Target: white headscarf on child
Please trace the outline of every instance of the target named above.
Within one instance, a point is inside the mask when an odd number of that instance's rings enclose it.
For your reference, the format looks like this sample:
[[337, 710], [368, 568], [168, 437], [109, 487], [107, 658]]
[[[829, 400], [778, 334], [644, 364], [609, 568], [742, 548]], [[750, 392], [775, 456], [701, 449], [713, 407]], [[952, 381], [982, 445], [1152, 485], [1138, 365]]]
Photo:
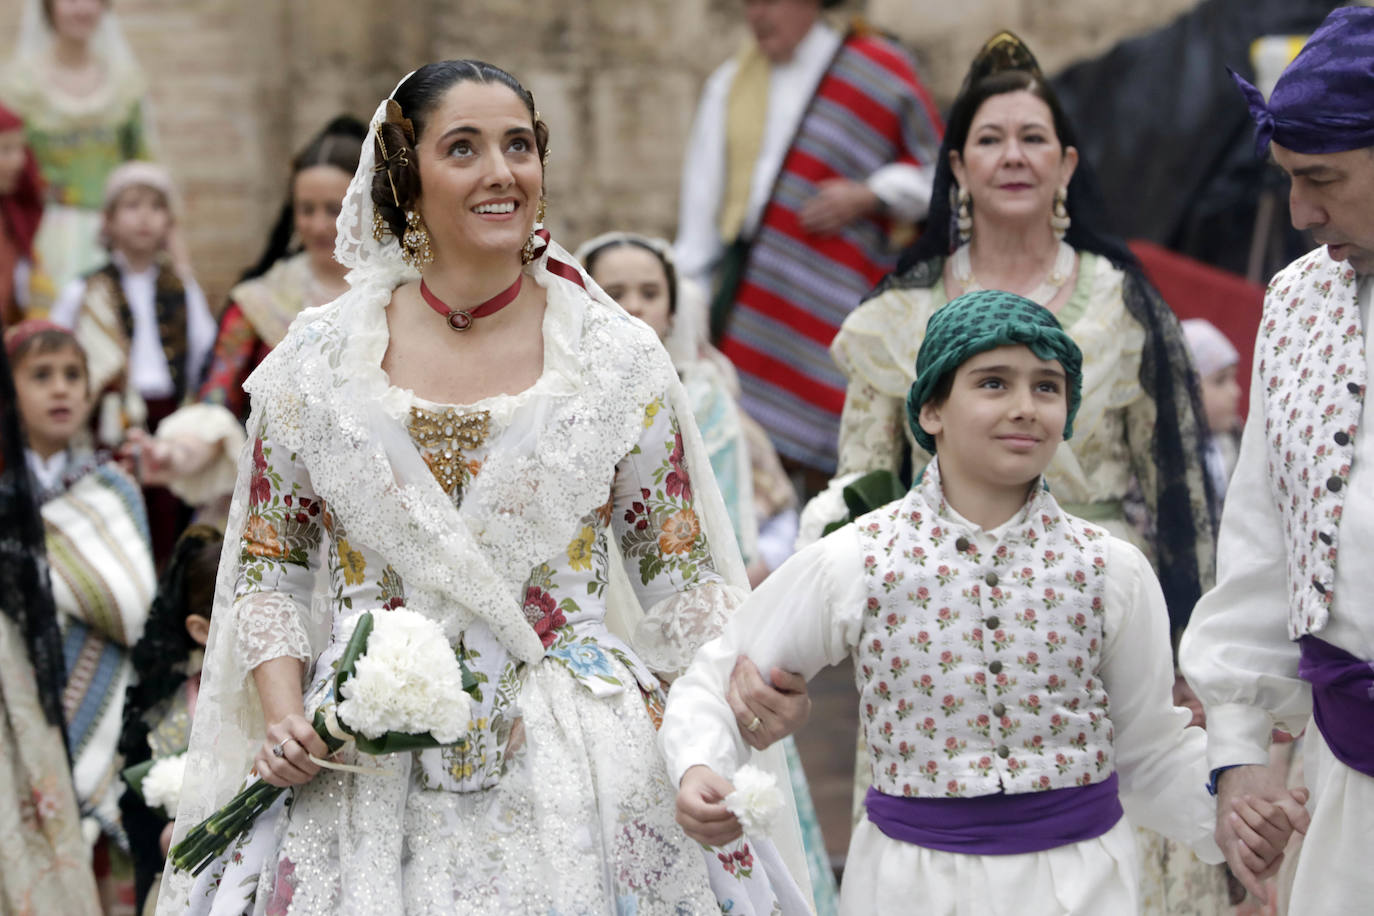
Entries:
[[1230, 366], [1237, 364], [1239, 360], [1239, 353], [1227, 337], [1214, 325], [1205, 319], [1195, 318], [1182, 321], [1181, 326], [1197, 372], [1200, 377], [1204, 378]]

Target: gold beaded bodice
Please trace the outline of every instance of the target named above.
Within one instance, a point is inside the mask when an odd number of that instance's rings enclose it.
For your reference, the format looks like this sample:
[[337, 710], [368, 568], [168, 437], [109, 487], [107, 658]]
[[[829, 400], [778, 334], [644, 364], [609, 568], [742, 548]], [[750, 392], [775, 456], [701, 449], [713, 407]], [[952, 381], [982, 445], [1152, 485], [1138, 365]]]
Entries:
[[437, 412], [412, 405], [408, 425], [410, 434], [439, 485], [456, 503], [461, 501], [462, 490], [480, 468], [480, 461], [470, 458], [468, 453], [482, 445], [490, 432], [490, 412], [485, 410], [466, 412], [450, 407]]

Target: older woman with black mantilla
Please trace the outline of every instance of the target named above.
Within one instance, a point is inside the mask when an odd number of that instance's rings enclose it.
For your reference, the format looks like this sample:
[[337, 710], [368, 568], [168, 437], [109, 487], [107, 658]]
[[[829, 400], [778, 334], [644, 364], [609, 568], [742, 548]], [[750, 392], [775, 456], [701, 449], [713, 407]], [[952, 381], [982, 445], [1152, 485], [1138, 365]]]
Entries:
[[[272, 785], [293, 787], [291, 803], [266, 816], [197, 881], [178, 873], [164, 883], [161, 912], [260, 909], [307, 913], [716, 912], [805, 912], [809, 906], [800, 849], [759, 836], [729, 849], [702, 850], [674, 823], [674, 792], [655, 742], [664, 687], [742, 598], [743, 569], [685, 394], [655, 334], [610, 301], [540, 226], [548, 134], [529, 93], [509, 73], [480, 61], [445, 61], [411, 73], [379, 107], [340, 215], [337, 260], [350, 269], [348, 293], [301, 318], [250, 379], [249, 441], [230, 515], [176, 838], [224, 802], [252, 767]], [[325, 750], [309, 719], [325, 698], [349, 618], [402, 606], [438, 621], [480, 686], [464, 746], [372, 757], [345, 749], [343, 771], [320, 772]]]

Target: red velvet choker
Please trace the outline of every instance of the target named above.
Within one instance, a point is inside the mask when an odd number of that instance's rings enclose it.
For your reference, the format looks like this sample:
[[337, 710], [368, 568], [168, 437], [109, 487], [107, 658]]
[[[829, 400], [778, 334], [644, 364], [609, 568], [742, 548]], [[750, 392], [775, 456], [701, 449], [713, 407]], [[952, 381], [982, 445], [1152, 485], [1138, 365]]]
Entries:
[[445, 317], [450, 328], [455, 331], [465, 331], [470, 328], [474, 320], [494, 314], [516, 299], [522, 288], [523, 271], [511, 285], [501, 292], [471, 309], [453, 309], [431, 291], [422, 279], [420, 285], [420, 292], [423, 299], [434, 311]]

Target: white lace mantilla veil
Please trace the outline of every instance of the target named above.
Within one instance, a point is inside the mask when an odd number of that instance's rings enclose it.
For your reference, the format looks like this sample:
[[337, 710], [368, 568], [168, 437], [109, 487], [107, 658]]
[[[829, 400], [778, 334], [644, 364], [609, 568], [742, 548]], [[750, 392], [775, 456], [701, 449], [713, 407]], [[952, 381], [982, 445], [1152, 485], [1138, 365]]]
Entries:
[[[371, 195], [377, 126], [385, 117], [385, 100], [378, 106], [339, 216], [335, 258], [348, 269], [349, 290], [331, 303], [301, 312], [284, 339], [244, 384], [253, 402], [224, 539], [204, 668], [173, 843], [229, 799], [243, 785], [266, 729], [253, 680], [235, 648], [244, 605], [253, 603], [257, 628], [277, 612], [286, 631], [293, 616], [303, 622], [314, 658], [327, 646], [331, 628], [329, 597], [320, 589], [307, 609], [281, 594], [233, 599], [255, 442], [268, 419], [275, 447], [292, 450], [309, 469], [312, 487], [353, 539], [367, 543], [386, 557], [407, 587], [407, 607], [437, 620], [454, 640], [468, 624], [481, 621], [516, 659], [537, 663], [545, 649], [521, 610], [522, 587], [531, 569], [563, 550], [584, 517], [605, 502], [617, 464], [643, 433], [642, 406], [665, 392], [678, 418], [698, 513], [725, 586], [703, 586], [698, 617], [679, 615], [667, 626], [641, 609], [619, 563], [613, 562], [607, 621], [655, 668], [670, 672], [684, 668], [697, 647], [714, 636], [748, 588], [743, 565], [697, 429], [670, 361], [654, 336], [606, 296], [578, 267], [586, 289], [548, 269], [549, 258], [576, 266], [564, 249], [551, 241], [524, 271], [547, 292], [546, 333], [567, 335], [566, 349], [577, 356], [577, 368], [547, 366], [534, 387], [542, 396], [522, 400], [457, 510], [424, 464], [405, 427], [410, 393], [392, 388], [380, 364], [389, 341], [385, 310], [397, 285], [419, 278], [402, 260], [396, 240], [375, 241]], [[773, 838], [793, 877], [809, 898], [809, 882], [794, 809]], [[185, 911], [193, 877], [169, 867], [164, 877], [157, 913], [177, 914]], [[774, 746], [764, 758], [791, 803], [782, 751]], [[400, 830], [399, 810], [393, 822], [373, 825], [380, 831]]]

